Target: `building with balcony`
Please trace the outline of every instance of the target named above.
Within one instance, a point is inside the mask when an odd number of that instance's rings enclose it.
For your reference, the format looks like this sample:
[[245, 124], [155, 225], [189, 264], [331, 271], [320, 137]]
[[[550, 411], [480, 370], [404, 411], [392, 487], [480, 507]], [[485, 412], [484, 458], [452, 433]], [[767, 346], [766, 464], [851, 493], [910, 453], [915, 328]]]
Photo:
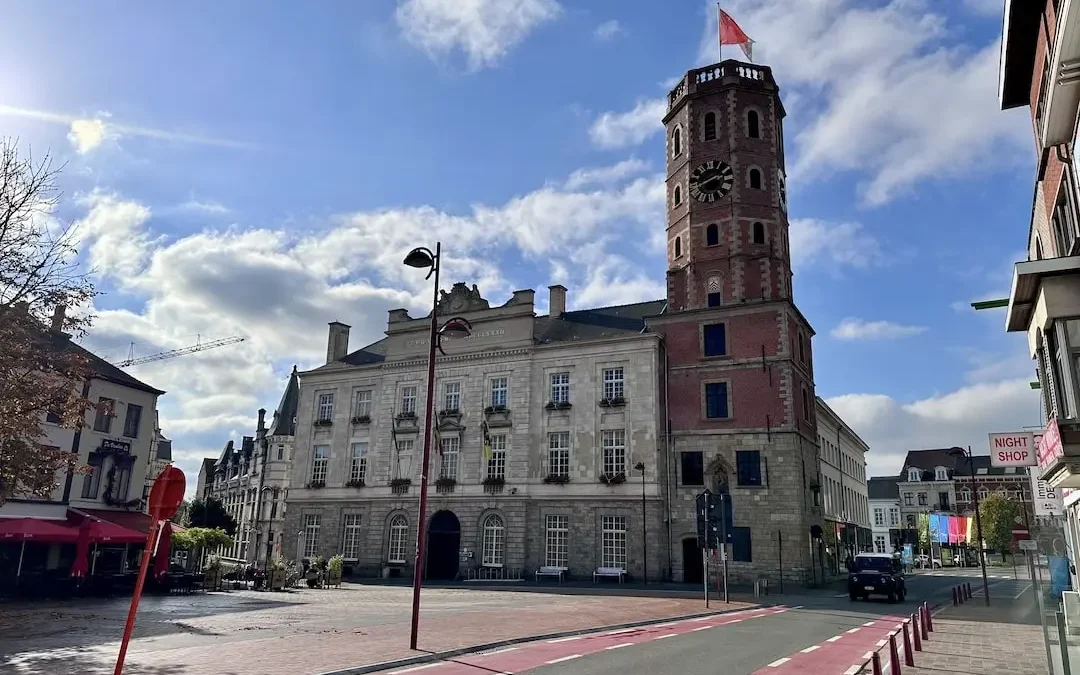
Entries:
[[842, 565], [847, 556], [869, 549], [873, 543], [868, 497], [865, 454], [870, 448], [821, 397], [816, 397], [817, 425], [819, 449], [818, 464], [820, 499], [824, 517], [823, 536], [826, 567], [835, 573], [846, 572]]
[[1037, 168], [1027, 242], [1027, 257], [1015, 264], [1006, 318], [1006, 331], [1027, 333], [1028, 351], [1037, 369], [1046, 425], [1038, 450], [1038, 473], [1054, 487], [1080, 488], [1080, 372], [1076, 356], [1080, 351], [1080, 253], [1077, 208], [1078, 197], [1077, 164], [1074, 151], [1080, 99], [1080, 7], [1058, 0], [1024, 2], [1006, 1], [999, 78], [999, 98], [1002, 109], [1029, 106], [1033, 125]]

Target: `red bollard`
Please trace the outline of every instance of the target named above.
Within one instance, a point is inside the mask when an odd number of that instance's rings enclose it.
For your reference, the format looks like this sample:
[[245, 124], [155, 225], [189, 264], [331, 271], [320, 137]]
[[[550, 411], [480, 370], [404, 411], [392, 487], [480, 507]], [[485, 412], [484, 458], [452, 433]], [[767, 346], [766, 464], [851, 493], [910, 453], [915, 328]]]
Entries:
[[872, 655], [872, 675], [883, 675], [880, 658], [879, 652], [875, 651]]
[[914, 666], [913, 651], [907, 622], [905, 621], [902, 625], [903, 629], [905, 660], [905, 664], [912, 667]]
[[929, 632], [933, 632], [934, 630], [932, 620], [932, 612], [927, 603], [924, 602], [923, 608], [925, 613], [926, 621]]
[[915, 651], [922, 651], [922, 647], [919, 623], [916, 618], [916, 614], [912, 613], [910, 617], [912, 628], [914, 647]]
[[921, 637], [923, 641], [929, 640], [928, 625], [928, 620], [925, 608], [925, 605], [919, 609], [919, 624], [921, 632]]
[[892, 632], [889, 636], [890, 646], [890, 671], [891, 675], [902, 675], [896, 641], [896, 634]]
[[958, 597], [957, 588], [953, 586], [952, 591], [952, 604], [955, 606], [959, 605], [958, 604]]

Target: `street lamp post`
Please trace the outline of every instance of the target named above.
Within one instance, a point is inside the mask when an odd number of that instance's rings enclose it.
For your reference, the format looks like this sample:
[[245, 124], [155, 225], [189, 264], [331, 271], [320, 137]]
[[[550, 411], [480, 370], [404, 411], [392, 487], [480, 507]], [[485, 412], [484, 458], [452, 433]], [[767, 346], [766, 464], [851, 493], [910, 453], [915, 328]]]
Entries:
[[406, 266], [429, 270], [425, 279], [434, 276], [433, 291], [433, 301], [430, 324], [423, 451], [415, 553], [410, 640], [410, 649], [415, 650], [417, 646], [420, 594], [422, 583], [422, 563], [426, 541], [425, 530], [431, 447], [432, 424], [434, 399], [436, 348], [442, 349], [439, 343], [440, 334], [449, 337], [467, 337], [471, 328], [469, 322], [461, 318], [450, 319], [440, 328], [438, 322], [439, 277], [441, 258], [441, 242], [437, 242], [435, 252], [423, 247], [412, 249], [403, 261]]
[[647, 537], [646, 514], [646, 495], [645, 472], [645, 466], [643, 462], [639, 462], [635, 465], [634, 469], [641, 472], [642, 484], [642, 533], [643, 537], [642, 542], [643, 564], [643, 583], [647, 585]]
[[972, 478], [972, 486], [974, 494], [974, 504], [976, 524], [976, 533], [977, 539], [976, 548], [980, 563], [983, 585], [985, 606], [989, 606], [990, 604], [987, 573], [983, 548], [983, 535], [979, 505], [979, 501], [978, 490], [975, 481], [975, 472], [970, 445], [965, 452], [962, 448], [955, 448], [950, 452], [955, 456], [963, 456], [966, 454]]

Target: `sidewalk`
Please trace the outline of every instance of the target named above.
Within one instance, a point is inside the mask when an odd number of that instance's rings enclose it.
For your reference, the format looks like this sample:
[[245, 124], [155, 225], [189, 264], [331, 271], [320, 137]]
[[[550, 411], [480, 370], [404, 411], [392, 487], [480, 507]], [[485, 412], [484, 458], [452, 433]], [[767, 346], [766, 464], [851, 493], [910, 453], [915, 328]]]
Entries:
[[903, 667], [903, 675], [970, 675], [974, 673], [992, 673], [996, 675], [1048, 675], [1047, 662], [1042, 629], [1031, 588], [1017, 593], [997, 593], [991, 588], [991, 606], [985, 606], [981, 589], [972, 584], [973, 598], [959, 606], [948, 606], [933, 617], [934, 631], [922, 645], [923, 651], [914, 653], [915, 668]]

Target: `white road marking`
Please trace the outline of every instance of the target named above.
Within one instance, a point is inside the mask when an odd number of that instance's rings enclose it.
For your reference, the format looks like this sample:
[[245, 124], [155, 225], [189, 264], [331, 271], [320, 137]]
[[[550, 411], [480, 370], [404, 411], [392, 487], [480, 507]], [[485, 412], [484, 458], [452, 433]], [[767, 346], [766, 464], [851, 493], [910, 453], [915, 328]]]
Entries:
[[506, 648], [494, 650], [494, 651], [481, 652], [475, 655], [480, 656], [489, 656], [494, 655], [501, 654], [514, 651], [518, 649], [517, 647], [506, 647]]
[[669, 627], [677, 625], [682, 622], [670, 622], [658, 624], [656, 624], [652, 627], [656, 628], [660, 628]]
[[742, 621], [744, 619], [732, 619], [734, 620], [726, 621], [724, 625], [729, 624], [737, 623]]
[[613, 635], [631, 632], [638, 630], [635, 626], [634, 628], [626, 628], [609, 631], [601, 634], [606, 635]]
[[689, 632], [696, 632], [700, 631], [707, 630], [713, 627], [714, 626], [702, 626], [693, 629]]
[[827, 643], [828, 642], [832, 643], [837, 641], [843, 637], [843, 635], [838, 635], [827, 639]]
[[579, 658], [583, 655], [580, 654], [571, 655], [555, 659], [544, 662], [548, 665], [559, 663]]
[[782, 665], [791, 659], [787, 657], [785, 657], [768, 664], [767, 663], [768, 667], [778, 667]]
[[846, 633], [851, 634], [858, 632], [860, 629], [859, 627], [855, 627], [850, 629], [846, 631]]
[[844, 675], [854, 675], [861, 670], [861, 665], [854, 665], [847, 669], [844, 673]]
[[671, 633], [667, 634], [654, 637], [653, 639], [656, 640], [664, 639], [674, 637], [678, 635], [680, 635], [676, 633]]
[[776, 614], [783, 613], [789, 610], [787, 609], [789, 608], [785, 608], [783, 609], [779, 609], [772, 613]]
[[876, 647], [880, 648], [883, 647], [887, 644], [887, 640], [882, 639], [884, 640], [880, 640], [876, 643]]
[[555, 639], [545, 641], [549, 644], [566, 642], [580, 639], [584, 637], [583, 635], [579, 635], [575, 636], [572, 636]]
[[711, 615], [707, 616], [697, 617], [696, 618], [690, 619], [690, 621], [697, 622], [706, 621], [715, 618], [715, 616]]
[[864, 627], [871, 627], [875, 625], [876, 621], [870, 621], [863, 624]]
[[608, 650], [612, 650], [630, 646], [632, 646], [636, 643], [623, 643], [615, 645], [609, 646], [604, 649]]
[[404, 675], [402, 674], [418, 671], [443, 665], [443, 662], [430, 663], [411, 667], [390, 672], [388, 675]]
[[801, 650], [800, 649], [801, 653], [810, 653], [820, 648], [819, 647], [818, 645], [813, 645], [811, 646]]
[[794, 606], [792, 609], [798, 610], [803, 608], [805, 606], [799, 605], [798, 606]]

